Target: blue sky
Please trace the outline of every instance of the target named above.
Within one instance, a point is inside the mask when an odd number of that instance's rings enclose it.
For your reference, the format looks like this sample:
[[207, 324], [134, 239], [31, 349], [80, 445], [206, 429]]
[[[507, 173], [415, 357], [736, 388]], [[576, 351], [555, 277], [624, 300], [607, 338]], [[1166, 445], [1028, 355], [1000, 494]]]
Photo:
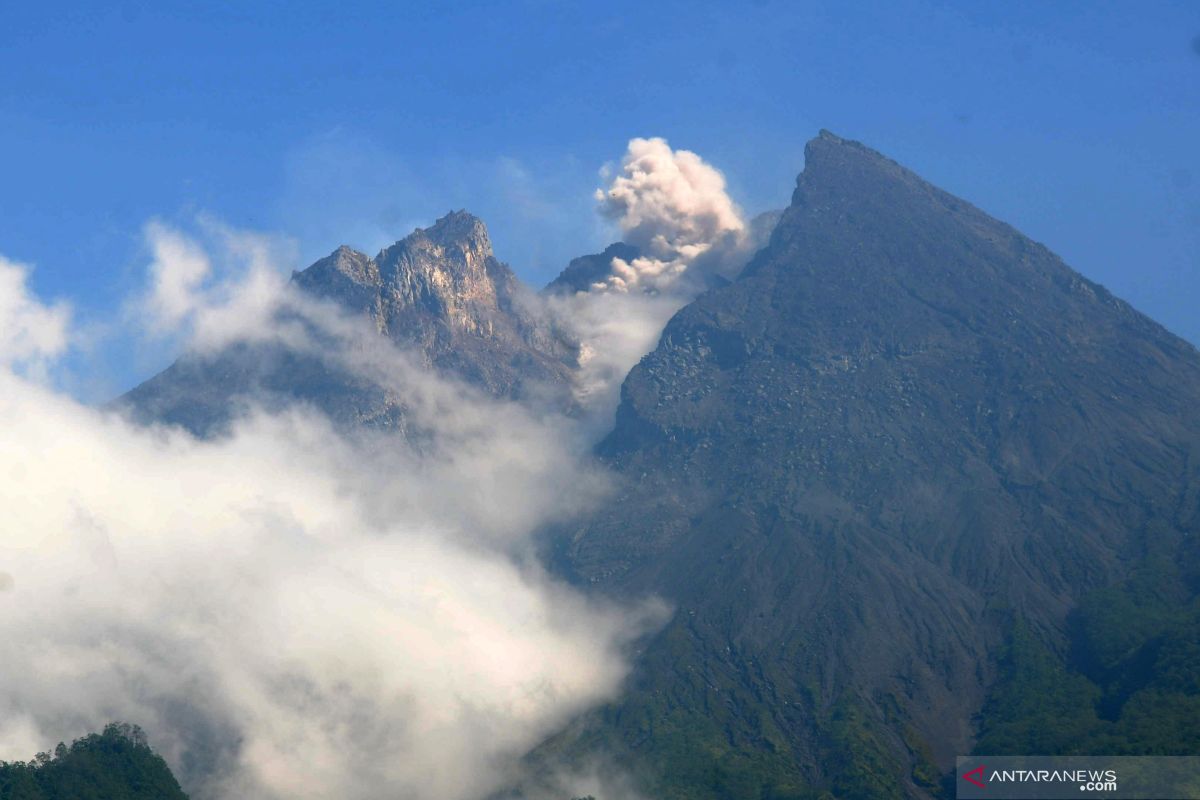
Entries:
[[[1200, 3], [801, 3], [797, 2], [677, 3], [213, 3], [36, 4], [8, 1], [0, 12], [0, 255], [37, 266], [33, 284], [44, 297], [67, 297], [84, 320], [110, 317], [139, 285], [147, 261], [140, 230], [152, 217], [186, 225], [199, 214], [295, 239], [298, 268], [345, 242], [371, 251], [452, 208], [467, 207], [487, 220], [500, 257], [537, 285], [549, 280], [571, 257], [601, 246], [609, 236], [593, 210], [598, 168], [620, 157], [631, 136], [665, 136], [673, 146], [694, 150], [726, 173], [734, 197], [750, 212], [786, 205], [807, 141], [822, 127], [869, 144], [1050, 246], [1074, 266], [1195, 343], [1200, 336]], [[126, 357], [118, 339], [102, 353], [117, 389], [161, 365]]]

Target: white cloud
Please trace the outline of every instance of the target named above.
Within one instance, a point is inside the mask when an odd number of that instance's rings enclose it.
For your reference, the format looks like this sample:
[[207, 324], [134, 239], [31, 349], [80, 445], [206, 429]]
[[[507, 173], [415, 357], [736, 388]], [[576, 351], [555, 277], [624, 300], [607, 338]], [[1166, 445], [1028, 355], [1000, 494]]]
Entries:
[[269, 237], [228, 227], [210, 217], [201, 217], [198, 221], [200, 229], [214, 244], [223, 269], [216, 269], [213, 258], [197, 239], [159, 221], [148, 222], [143, 231], [145, 242], [153, 258], [148, 268], [150, 288], [132, 308], [134, 321], [143, 321], [147, 333], [157, 336], [181, 337], [192, 350], [214, 351], [234, 340], [252, 340], [274, 336], [273, 322], [278, 303], [284, 292], [285, 279], [278, 266], [281, 244]]
[[[0, 758], [14, 759], [120, 719], [143, 725], [198, 800], [405, 796], [416, 800], [478, 797], [512, 780], [519, 757], [584, 709], [615, 696], [625, 672], [627, 643], [661, 616], [661, 608], [597, 606], [553, 580], [535, 562], [530, 534], [539, 526], [605, 500], [607, 479], [583, 454], [588, 440], [566, 419], [544, 418], [428, 372], [363, 323], [287, 285], [275, 241], [202, 219], [195, 235], [155, 222], [146, 226], [150, 286], [135, 306], [137, 326], [210, 354], [233, 341], [279, 342], [368, 379], [403, 404], [410, 425], [428, 437], [419, 453], [387, 434], [352, 439], [305, 409], [251, 413], [220, 440], [200, 441], [176, 430], [142, 428], [82, 406], [28, 380], [23, 364], [50, 364], [70, 340], [67, 308], [45, 306], [27, 294], [24, 268], [0, 259], [0, 476], [0, 502], [7, 511], [0, 535]], [[619, 264], [597, 290], [547, 300], [585, 344], [578, 382], [593, 434], [607, 425], [620, 382], [700, 284], [679, 278], [740, 260], [746, 227], [717, 170], [660, 139], [634, 139], [600, 206], [644, 256]], [[617, 776], [602, 771], [561, 785], [632, 796]]]
[[27, 285], [29, 270], [27, 266], [0, 257], [0, 368], [7, 367], [20, 369], [27, 374], [39, 374], [43, 372], [48, 361], [63, 354], [69, 344], [70, 309], [66, 304], [45, 305], [31, 295]]
[[[616, 694], [625, 671], [624, 647], [653, 617], [652, 607], [623, 609], [593, 604], [547, 576], [530, 556], [530, 532], [540, 524], [604, 500], [605, 476], [574, 451], [563, 421], [546, 421], [432, 375], [331, 307], [263, 280], [248, 317], [266, 319], [264, 308], [300, 322], [244, 325], [238, 311], [245, 288], [279, 272], [254, 246], [242, 252], [243, 272], [212, 284], [213, 258], [191, 239], [159, 225], [147, 229], [155, 256], [153, 306], [202, 346], [270, 331], [402, 394], [414, 425], [430, 433], [421, 453], [382, 433], [352, 440], [304, 409], [248, 415], [224, 438], [201, 442], [177, 430], [135, 427], [0, 369], [0, 573], [0, 758], [16, 759], [119, 718], [142, 725], [197, 798], [469, 798], [488, 793], [512, 778], [517, 759], [577, 713]], [[65, 323], [23, 292], [21, 302], [0, 301], [0, 330], [39, 330], [27, 352], [52, 355], [66, 338]]]
[[144, 236], [154, 258], [149, 268], [151, 285], [144, 302], [151, 327], [156, 330], [173, 331], [194, 315], [204, 302], [201, 292], [202, 283], [212, 274], [211, 264], [207, 256], [197, 244], [179, 232], [158, 221], [152, 221], [144, 227]]

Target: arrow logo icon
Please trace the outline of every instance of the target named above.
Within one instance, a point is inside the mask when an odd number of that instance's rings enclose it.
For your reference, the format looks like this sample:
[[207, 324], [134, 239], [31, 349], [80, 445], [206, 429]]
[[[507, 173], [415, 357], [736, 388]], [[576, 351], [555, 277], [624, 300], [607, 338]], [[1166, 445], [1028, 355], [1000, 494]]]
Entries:
[[984, 766], [981, 765], [963, 774], [961, 777], [965, 780], [980, 788], [988, 788], [984, 782]]

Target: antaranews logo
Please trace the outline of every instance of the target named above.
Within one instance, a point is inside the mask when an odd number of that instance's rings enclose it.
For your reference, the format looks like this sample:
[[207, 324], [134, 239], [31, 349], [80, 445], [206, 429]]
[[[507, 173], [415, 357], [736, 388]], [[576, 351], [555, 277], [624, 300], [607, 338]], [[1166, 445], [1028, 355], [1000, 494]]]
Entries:
[[1048, 800], [1103, 797], [1112, 800], [1166, 800], [1173, 798], [1200, 800], [1200, 757], [1109, 757], [1069, 756], [1057, 757], [978, 756], [959, 758], [956, 771], [956, 796], [962, 800], [985, 798], [992, 800], [1022, 800], [1029, 798]]
[[981, 788], [986, 788], [985, 778], [984, 774], [985, 766], [981, 765], [961, 775], [963, 779]]
[[1048, 769], [993, 769], [989, 771], [986, 766], [982, 764], [963, 773], [962, 779], [982, 789], [998, 784], [1020, 784], [1031, 783], [1046, 786], [1050, 784], [1077, 784], [1080, 792], [1115, 792], [1118, 788], [1117, 772], [1113, 769], [1095, 770], [1078, 769], [1074, 770]]

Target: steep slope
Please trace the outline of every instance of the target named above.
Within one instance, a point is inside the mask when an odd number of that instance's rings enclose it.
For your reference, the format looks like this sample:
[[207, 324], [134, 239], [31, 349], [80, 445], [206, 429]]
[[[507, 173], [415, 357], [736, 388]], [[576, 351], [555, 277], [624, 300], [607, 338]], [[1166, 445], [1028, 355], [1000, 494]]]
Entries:
[[[345, 246], [293, 276], [293, 284], [316, 298], [334, 301], [440, 373], [464, 380], [496, 397], [515, 399], [537, 398], [562, 408], [571, 405], [570, 380], [577, 355], [574, 345], [537, 314], [526, 290], [508, 266], [495, 258], [486, 228], [479, 219], [463, 211], [449, 213], [427, 229], [419, 229], [372, 258]], [[242, 400], [253, 397], [259, 403], [310, 402], [341, 423], [404, 428], [404, 398], [346, 370], [337, 360], [301, 353], [284, 346], [239, 343], [212, 355], [188, 355], [126, 394], [120, 401], [140, 418], [175, 423], [205, 435], [226, 422]]]
[[[606, 748], [645, 774], [661, 797], [802, 797], [823, 788], [845, 797], [935, 795], [956, 754], [971, 752], [980, 729], [975, 717], [993, 692], [983, 730], [1002, 716], [996, 704], [1028, 692], [1012, 662], [1027, 641], [1059, 689], [1087, 670], [1078, 653], [1105, 641], [1076, 631], [1085, 610], [1163, 561], [1178, 568], [1158, 573], [1177, 625], [1195, 624], [1194, 538], [1200, 527], [1200, 361], [1198, 351], [1073, 271], [1047, 249], [860, 144], [824, 132], [806, 148], [806, 168], [771, 240], [734, 283], [703, 295], [672, 318], [657, 348], [627, 376], [615, 427], [600, 450], [627, 479], [625, 493], [585, 526], [563, 533], [554, 559], [579, 580], [616, 595], [657, 591], [677, 605], [674, 620], [646, 649], [629, 696], [547, 746], [546, 753]], [[1022, 718], [988, 741], [1020, 750]], [[1118, 662], [1137, 641], [1116, 644]]]

